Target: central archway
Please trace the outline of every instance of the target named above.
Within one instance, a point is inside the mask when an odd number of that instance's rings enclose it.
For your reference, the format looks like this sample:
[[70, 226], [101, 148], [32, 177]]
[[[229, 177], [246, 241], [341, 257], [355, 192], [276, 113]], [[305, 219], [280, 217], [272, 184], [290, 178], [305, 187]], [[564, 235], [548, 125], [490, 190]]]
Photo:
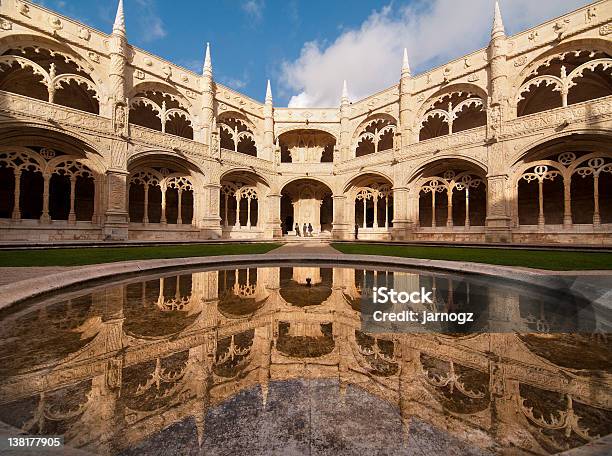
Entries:
[[[332, 191], [328, 186], [317, 180], [304, 178], [290, 182], [281, 190], [281, 218], [283, 234], [295, 236], [304, 236], [304, 227], [308, 228], [305, 233], [314, 236], [331, 236], [333, 216], [333, 208]], [[310, 232], [309, 223], [313, 227]], [[296, 231], [296, 224], [300, 228]]]

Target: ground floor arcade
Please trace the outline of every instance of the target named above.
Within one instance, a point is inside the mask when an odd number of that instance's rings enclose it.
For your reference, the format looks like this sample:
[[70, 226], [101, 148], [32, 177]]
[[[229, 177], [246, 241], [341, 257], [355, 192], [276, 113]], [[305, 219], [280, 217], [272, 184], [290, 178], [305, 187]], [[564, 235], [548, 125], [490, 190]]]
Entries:
[[492, 175], [478, 162], [464, 158], [434, 159], [409, 172], [394, 172], [393, 168], [342, 175], [298, 175], [286, 177], [263, 171], [228, 167], [216, 180], [211, 178], [207, 169], [172, 155], [161, 153], [140, 154], [129, 160], [127, 170], [116, 170], [108, 166], [103, 157], [72, 138], [28, 135], [25, 139], [0, 141], [0, 241], [41, 241], [121, 239], [142, 240], [267, 239], [308, 235], [324, 239], [408, 240], [459, 242], [575, 243], [590, 244], [612, 244], [612, 151], [605, 138], [586, 136], [576, 140], [541, 145], [519, 157], [505, 175]]

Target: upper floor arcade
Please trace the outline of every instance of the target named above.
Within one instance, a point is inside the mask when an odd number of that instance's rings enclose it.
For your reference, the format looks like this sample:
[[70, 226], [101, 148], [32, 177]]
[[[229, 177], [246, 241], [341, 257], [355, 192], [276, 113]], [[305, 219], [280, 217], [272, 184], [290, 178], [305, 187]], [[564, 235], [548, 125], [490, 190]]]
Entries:
[[345, 86], [336, 108], [295, 109], [275, 107], [269, 84], [263, 104], [214, 81], [211, 51], [207, 46], [202, 74], [197, 74], [129, 45], [121, 0], [111, 35], [105, 34], [35, 4], [12, 0], [0, 5], [0, 93], [15, 93], [111, 120], [116, 134], [128, 137], [139, 131], [154, 131], [200, 143], [210, 156], [216, 157], [233, 152], [288, 166], [292, 164], [336, 163], [394, 151], [409, 155], [418, 144], [469, 133], [468, 141], [482, 143], [503, 138], [505, 132], [501, 125], [525, 117], [610, 96], [612, 92], [612, 43], [608, 36], [611, 32], [612, 1], [602, 0], [514, 36], [506, 36], [499, 8], [495, 11], [493, 28], [489, 46], [419, 75], [412, 75], [406, 52], [398, 84], [364, 99], [351, 101]]

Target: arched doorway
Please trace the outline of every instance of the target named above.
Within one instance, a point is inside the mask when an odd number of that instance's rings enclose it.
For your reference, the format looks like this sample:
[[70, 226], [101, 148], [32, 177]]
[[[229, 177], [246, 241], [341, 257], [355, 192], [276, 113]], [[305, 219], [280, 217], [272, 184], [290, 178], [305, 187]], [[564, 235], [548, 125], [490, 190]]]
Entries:
[[[281, 221], [283, 229], [283, 234], [294, 236], [304, 236], [304, 225], [308, 234], [319, 237], [331, 237], [333, 211], [332, 190], [326, 185], [313, 179], [300, 179], [286, 184], [281, 193]], [[299, 234], [296, 230], [296, 223], [299, 228]], [[313, 226], [310, 233], [309, 225]]]

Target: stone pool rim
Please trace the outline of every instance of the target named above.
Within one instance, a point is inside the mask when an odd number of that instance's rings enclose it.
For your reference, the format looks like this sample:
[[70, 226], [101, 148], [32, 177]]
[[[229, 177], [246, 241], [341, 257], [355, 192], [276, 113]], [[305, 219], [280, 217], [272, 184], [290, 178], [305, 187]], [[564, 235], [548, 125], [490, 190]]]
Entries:
[[278, 263], [321, 263], [332, 266], [379, 266], [407, 268], [419, 268], [473, 275], [492, 276], [499, 279], [529, 284], [556, 290], [562, 285], [561, 276], [548, 271], [515, 267], [466, 262], [372, 255], [355, 255], [319, 253], [266, 253], [264, 254], [232, 255], [126, 261], [88, 265], [49, 275], [23, 280], [0, 287], [0, 310], [29, 299], [70, 287], [127, 274], [176, 268], [200, 266], [207, 267], [243, 265], [263, 266]]

